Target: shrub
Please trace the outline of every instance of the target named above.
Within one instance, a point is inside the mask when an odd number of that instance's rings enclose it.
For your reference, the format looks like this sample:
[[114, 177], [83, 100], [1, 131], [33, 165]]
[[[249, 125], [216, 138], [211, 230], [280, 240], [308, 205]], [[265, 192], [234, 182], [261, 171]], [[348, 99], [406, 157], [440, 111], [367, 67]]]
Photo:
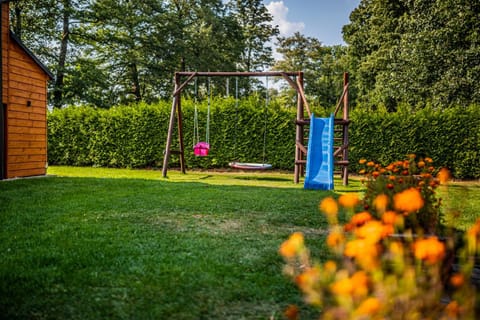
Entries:
[[[281, 246], [279, 251], [286, 261], [285, 271], [297, 284], [306, 302], [320, 309], [321, 319], [475, 319], [475, 288], [469, 283], [476, 257], [480, 249], [480, 219], [465, 235], [466, 246], [456, 251], [453, 238], [443, 238], [426, 230], [421, 219], [410, 219], [423, 215], [432, 220], [427, 226], [437, 223], [439, 207], [433, 191], [438, 186], [436, 182], [425, 188], [421, 182], [433, 182], [430, 176], [417, 176], [416, 170], [421, 169], [423, 160], [415, 161], [411, 158], [407, 161], [397, 161], [389, 170], [394, 173], [398, 168], [403, 181], [389, 179], [389, 175], [373, 162], [361, 161], [368, 169], [367, 189], [363, 201], [356, 195], [344, 194], [337, 200], [326, 198], [320, 204], [321, 211], [326, 215], [331, 230], [325, 240], [334, 258], [322, 263], [313, 261], [301, 233], [294, 233]], [[298, 319], [298, 308], [290, 306], [284, 314], [291, 319]], [[454, 254], [460, 258], [460, 268], [453, 270], [451, 263]], [[445, 183], [449, 174], [442, 169], [437, 177], [440, 182]], [[341, 214], [346, 215], [348, 222], [342, 226], [337, 217]], [[406, 175], [401, 172], [410, 168]]]

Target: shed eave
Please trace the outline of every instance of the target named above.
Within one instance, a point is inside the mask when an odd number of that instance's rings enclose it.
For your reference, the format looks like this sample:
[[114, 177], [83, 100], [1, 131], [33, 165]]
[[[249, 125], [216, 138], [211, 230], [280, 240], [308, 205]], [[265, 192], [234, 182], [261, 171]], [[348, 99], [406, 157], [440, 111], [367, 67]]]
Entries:
[[[32, 51], [30, 51], [16, 35], [10, 30], [9, 33], [10, 37], [16, 42], [29, 57], [43, 70], [52, 81], [54, 78], [54, 76], [52, 72], [34, 55]], [[3, 0], [3, 2], [7, 2], [10, 0]]]

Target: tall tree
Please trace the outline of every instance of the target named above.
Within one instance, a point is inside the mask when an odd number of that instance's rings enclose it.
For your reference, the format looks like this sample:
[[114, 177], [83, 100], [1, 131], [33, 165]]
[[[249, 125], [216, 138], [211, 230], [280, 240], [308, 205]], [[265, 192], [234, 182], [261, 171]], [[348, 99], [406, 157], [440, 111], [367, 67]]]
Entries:
[[87, 0], [63, 0], [59, 1], [51, 0], [21, 0], [16, 1], [12, 1], [11, 12], [13, 30], [42, 61], [47, 64], [54, 74], [56, 75], [54, 81], [50, 84], [51, 102], [54, 107], [60, 107], [64, 104], [65, 78], [69, 71], [69, 67], [76, 58], [76, 37], [72, 37], [76, 32], [79, 22], [79, 17], [80, 13], [86, 4]]
[[261, 71], [272, 65], [274, 61], [272, 51], [271, 43], [274, 37], [279, 34], [278, 26], [272, 26], [273, 17], [268, 11], [262, 0], [235, 0], [230, 2], [230, 8], [233, 12], [242, 30], [243, 52], [242, 51], [241, 61], [238, 61], [238, 67], [239, 71]]
[[277, 51], [283, 57], [275, 63], [274, 69], [278, 70], [295, 71], [303, 71], [305, 79], [305, 91], [309, 98], [314, 100], [317, 105], [328, 106], [334, 105], [338, 99], [342, 91], [343, 85], [343, 79], [342, 75], [345, 70], [345, 62], [346, 48], [342, 46], [322, 46], [321, 42], [315, 38], [305, 36], [297, 32], [293, 36], [287, 37], [279, 37]]
[[358, 87], [361, 102], [371, 105], [382, 105], [393, 112], [399, 104], [404, 103], [420, 107], [430, 103], [440, 107], [447, 107], [452, 104], [466, 105], [479, 102], [480, 92], [480, 50], [478, 45], [480, 41], [480, 5], [479, 1], [453, 0], [411, 0], [397, 1], [363, 0], [350, 16], [351, 23], [345, 26], [343, 30], [345, 40], [349, 45], [349, 55], [355, 77], [354, 82]]

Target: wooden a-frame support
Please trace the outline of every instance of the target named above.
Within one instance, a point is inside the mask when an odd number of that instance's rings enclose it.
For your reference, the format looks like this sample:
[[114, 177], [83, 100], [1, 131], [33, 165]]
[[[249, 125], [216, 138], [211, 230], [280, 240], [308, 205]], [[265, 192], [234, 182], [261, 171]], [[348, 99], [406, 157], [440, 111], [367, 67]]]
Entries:
[[[305, 136], [305, 126], [309, 125], [309, 119], [312, 115], [311, 111], [304, 92], [304, 76], [303, 72], [280, 72], [272, 71], [270, 72], [176, 72], [174, 76], [174, 81], [175, 85], [173, 95], [173, 99], [169, 123], [166, 145], [164, 153], [162, 172], [163, 177], [167, 177], [168, 165], [171, 154], [178, 154], [180, 158], [180, 168], [183, 174], [186, 172], [185, 165], [182, 118], [181, 99], [181, 94], [186, 85], [194, 78], [199, 76], [216, 77], [251, 77], [282, 76], [297, 93], [296, 139], [294, 180], [295, 184], [299, 182], [299, 178], [303, 173], [306, 162], [307, 148], [304, 146], [309, 144]], [[334, 152], [334, 157], [339, 157], [342, 159], [334, 163], [341, 166], [344, 185], [348, 184], [348, 126], [349, 122], [348, 117], [348, 74], [344, 73], [344, 87], [342, 95], [335, 109], [335, 115], [337, 114], [343, 101], [343, 115], [342, 119], [335, 119], [335, 124], [343, 126], [342, 131], [341, 144]], [[176, 119], [179, 145], [179, 150], [172, 150], [173, 133]], [[182, 84], [182, 77], [188, 77]], [[307, 119], [305, 116], [305, 110], [307, 114]]]

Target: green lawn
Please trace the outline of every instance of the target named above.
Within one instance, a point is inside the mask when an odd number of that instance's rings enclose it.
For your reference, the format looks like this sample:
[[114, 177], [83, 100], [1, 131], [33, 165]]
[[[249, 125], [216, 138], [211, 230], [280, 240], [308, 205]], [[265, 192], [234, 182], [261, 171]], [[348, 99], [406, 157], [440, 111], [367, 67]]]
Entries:
[[[301, 185], [292, 184], [293, 174], [273, 173], [238, 173], [189, 172], [186, 176], [171, 170], [168, 179], [163, 179], [159, 171], [87, 168], [49, 167], [51, 177], [0, 182], [0, 318], [21, 319], [282, 319], [282, 310], [290, 303], [298, 303], [307, 317], [314, 317], [315, 311], [303, 306], [297, 289], [282, 273], [283, 262], [277, 251], [280, 243], [296, 230], [305, 232], [307, 244], [320, 260], [327, 254], [324, 245], [326, 221], [318, 211], [319, 200], [335, 192], [303, 190]], [[468, 212], [461, 225], [471, 224], [480, 208], [480, 183], [471, 183], [452, 188], [456, 192], [449, 194], [449, 205], [462, 204]], [[336, 181], [336, 192], [361, 192], [361, 184], [352, 178], [350, 187], [342, 187], [340, 180]]]

